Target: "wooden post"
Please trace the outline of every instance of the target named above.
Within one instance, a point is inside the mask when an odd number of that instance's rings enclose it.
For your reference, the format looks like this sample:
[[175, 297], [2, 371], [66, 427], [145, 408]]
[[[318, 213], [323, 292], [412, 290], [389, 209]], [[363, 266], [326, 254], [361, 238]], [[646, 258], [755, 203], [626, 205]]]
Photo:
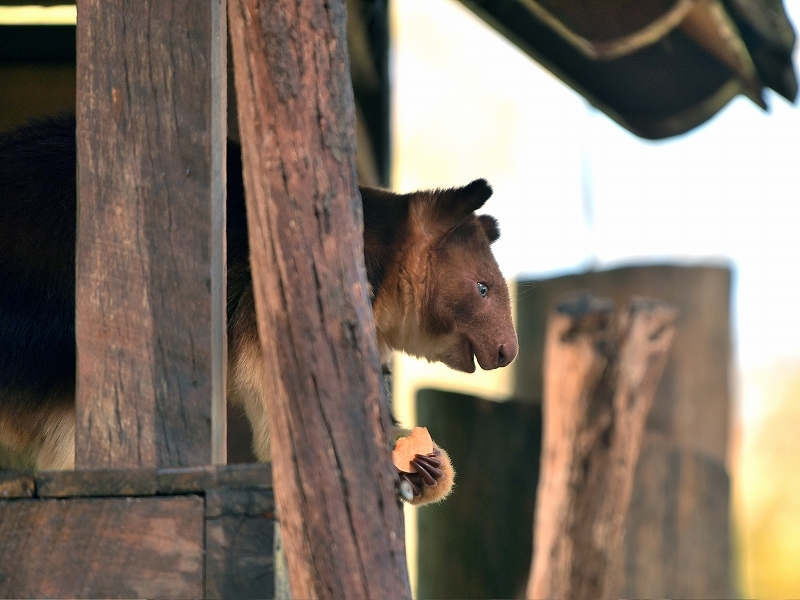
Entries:
[[623, 530], [645, 424], [671, 345], [677, 311], [669, 305], [654, 301], [634, 300], [615, 320], [613, 302], [582, 294], [560, 304], [548, 321], [545, 345], [544, 372], [544, 437], [535, 522], [534, 554], [527, 594], [529, 598], [595, 598], [618, 597], [624, 582], [622, 553]]
[[79, 179], [76, 330], [78, 350], [76, 465], [80, 467], [162, 467], [225, 463], [225, 195], [226, 25], [224, 0], [85, 0], [78, 3], [77, 53], [78, 67], [77, 124]]
[[260, 337], [265, 354], [277, 508], [289, 570], [293, 598], [397, 598], [409, 596], [401, 513], [395, 492], [396, 476], [389, 457], [391, 419], [381, 388], [380, 366], [363, 264], [361, 210], [355, 174], [355, 120], [348, 64], [344, 0], [230, 0], [229, 11], [250, 236], [251, 263]]
[[417, 598], [519, 598], [524, 596], [530, 570], [532, 531], [542, 431], [541, 405], [512, 400], [501, 402], [432, 389], [420, 389], [416, 396], [418, 421], [436, 433], [436, 442], [446, 449], [458, 471], [455, 491], [445, 502], [424, 507], [418, 512]]
[[515, 397], [537, 401], [541, 398], [543, 349], [548, 308], [562, 295], [586, 288], [621, 305], [634, 295], [657, 297], [678, 306], [680, 313], [672, 349], [648, 419], [625, 530], [625, 560], [626, 582], [622, 597], [732, 597], [729, 509], [729, 479], [726, 468], [730, 417], [730, 370], [731, 358], [730, 299], [732, 274], [728, 268], [717, 266], [648, 265], [613, 269], [518, 284], [518, 331], [520, 342]]

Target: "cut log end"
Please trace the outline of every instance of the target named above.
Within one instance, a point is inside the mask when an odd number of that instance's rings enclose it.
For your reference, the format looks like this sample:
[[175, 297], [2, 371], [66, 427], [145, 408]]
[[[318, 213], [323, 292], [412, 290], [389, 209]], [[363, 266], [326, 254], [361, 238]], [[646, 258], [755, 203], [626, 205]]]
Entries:
[[558, 303], [555, 310], [556, 314], [566, 317], [568, 323], [561, 337], [561, 341], [568, 342], [581, 334], [601, 332], [608, 328], [613, 318], [615, 311], [615, 305], [612, 300], [595, 296], [587, 292], [580, 292], [565, 298]]

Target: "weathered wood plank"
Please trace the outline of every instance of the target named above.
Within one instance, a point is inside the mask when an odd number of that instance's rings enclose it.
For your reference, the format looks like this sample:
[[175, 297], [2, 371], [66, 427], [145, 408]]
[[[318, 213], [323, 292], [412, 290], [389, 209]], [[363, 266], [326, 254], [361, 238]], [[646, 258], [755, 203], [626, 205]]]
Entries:
[[162, 469], [157, 472], [158, 480], [158, 493], [163, 494], [185, 493], [220, 488], [235, 490], [250, 489], [272, 489], [272, 469], [270, 463], [252, 463], [250, 464], [223, 465], [200, 467], [169, 469]]
[[[272, 489], [271, 464], [254, 463], [238, 465], [210, 465], [199, 467], [160, 469], [105, 469], [40, 472], [36, 480], [36, 496], [44, 498], [119, 496], [139, 496], [199, 493], [216, 488], [239, 489]], [[7, 476], [9, 495], [18, 488], [24, 493], [26, 482], [29, 487], [28, 496], [33, 495], [34, 478], [16, 473], [11, 473]], [[0, 474], [0, 496], [3, 492], [5, 481]]]
[[204, 513], [203, 498], [198, 496], [174, 497], [72, 499], [68, 500], [22, 500], [0, 501], [0, 593], [0, 597], [77, 598], [101, 597], [112, 598], [200, 598], [203, 593], [203, 571]]
[[250, 464], [222, 465], [217, 467], [217, 486], [232, 489], [266, 489], [272, 487], [272, 463], [248, 463]]
[[275, 563], [273, 551], [274, 525], [275, 516], [272, 490], [230, 490], [222, 489], [209, 491], [206, 495], [206, 577], [205, 588], [206, 598], [273, 598], [275, 593]]
[[33, 497], [36, 486], [36, 480], [32, 475], [13, 471], [0, 471], [0, 498], [16, 498]]
[[177, 468], [161, 469], [157, 471], [157, 489], [159, 494], [175, 494], [201, 492], [217, 486], [217, 466], [207, 465], [200, 467]]
[[[275, 508], [273, 491], [265, 489], [261, 490], [243, 489], [234, 490], [225, 488], [209, 490], [206, 495], [206, 517], [211, 519], [229, 515], [240, 515], [254, 517], [261, 517], [275, 520]], [[272, 543], [270, 540], [270, 548]]]
[[224, 263], [225, 183], [225, 4], [223, 0], [89, 0], [79, 3], [77, 40], [78, 68], [77, 127], [79, 174], [76, 331], [78, 346], [77, 432], [76, 463], [78, 467], [168, 467], [224, 462], [225, 267]]
[[397, 598], [410, 595], [405, 559], [402, 517], [395, 491], [397, 477], [389, 456], [391, 422], [382, 392], [380, 365], [364, 271], [362, 230], [355, 172], [355, 120], [346, 44], [346, 13], [343, 0], [231, 0], [229, 8], [236, 89], [243, 157], [254, 290], [268, 383], [267, 408], [270, 416], [276, 499], [294, 598]]
[[616, 316], [612, 302], [583, 293], [562, 302], [550, 316], [547, 328], [544, 368], [544, 434], [535, 521], [534, 549], [527, 598], [617, 598], [624, 586], [623, 555], [624, 518], [627, 513], [645, 425], [675, 332], [676, 308], [659, 301], [635, 299]]
[[158, 488], [158, 481], [156, 471], [152, 469], [99, 469], [95, 470], [58, 471], [40, 472], [37, 478], [37, 496], [44, 498], [88, 497], [111, 496], [145, 496], [154, 495]]

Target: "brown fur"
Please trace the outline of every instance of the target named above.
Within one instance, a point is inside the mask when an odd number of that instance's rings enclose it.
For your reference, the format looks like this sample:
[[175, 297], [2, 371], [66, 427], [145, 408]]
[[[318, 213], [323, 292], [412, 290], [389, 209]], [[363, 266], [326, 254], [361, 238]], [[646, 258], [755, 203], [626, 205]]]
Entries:
[[[392, 254], [385, 262], [380, 289], [372, 302], [379, 344], [384, 354], [393, 348], [430, 361], [440, 361], [457, 370], [475, 372], [473, 355], [484, 370], [508, 365], [517, 353], [517, 338], [513, 327], [508, 289], [491, 251], [490, 244], [500, 236], [492, 217], [474, 215], [473, 211], [484, 203], [492, 193], [485, 181], [479, 180], [459, 189], [427, 192], [395, 197], [395, 202], [408, 204], [406, 221], [397, 223], [398, 236], [392, 245]], [[373, 192], [363, 190], [366, 223]], [[365, 233], [365, 251], [368, 263], [372, 244], [371, 233], [368, 229]], [[486, 298], [479, 296], [477, 283], [485, 284], [488, 289]]]
[[[517, 338], [513, 327], [508, 289], [490, 249], [490, 244], [500, 237], [496, 221], [491, 217], [473, 214], [492, 193], [485, 181], [479, 180], [463, 188], [420, 192], [404, 195], [361, 187], [364, 222], [365, 263], [373, 293], [373, 310], [378, 341], [384, 363], [388, 361], [393, 350], [399, 350], [467, 372], [475, 371], [473, 353], [484, 370], [508, 365], [517, 354]], [[268, 418], [263, 398], [266, 392], [261, 348], [258, 340], [252, 291], [247, 277], [242, 283], [247, 285], [229, 321], [230, 352], [228, 398], [243, 407], [253, 428], [255, 454], [260, 461], [271, 459]], [[422, 486], [422, 493], [411, 502], [421, 504], [442, 500], [452, 490], [455, 474], [447, 452], [435, 445], [441, 473], [435, 484]], [[485, 298], [478, 292], [478, 283], [486, 284], [488, 292]], [[407, 430], [395, 427], [395, 437], [407, 435]], [[237, 276], [229, 272], [229, 280]]]
[[[74, 278], [75, 242], [75, 159], [74, 118], [67, 117], [35, 123], [0, 137], [0, 275], [0, 467], [39, 470], [74, 468], [75, 392]], [[508, 365], [517, 353], [517, 340], [512, 324], [508, 290], [489, 247], [500, 236], [494, 218], [473, 214], [491, 196], [491, 188], [481, 179], [461, 188], [400, 195], [383, 190], [361, 188], [364, 223], [364, 259], [372, 294], [377, 337], [384, 360], [396, 349], [467, 372], [475, 371], [474, 357], [484, 370]], [[253, 299], [239, 147], [228, 145], [228, 320], [229, 354], [228, 400], [243, 407], [252, 426], [255, 453], [262, 462], [270, 459], [269, 426], [265, 403], [266, 385]], [[416, 504], [439, 500], [451, 490], [454, 474], [448, 455], [436, 446], [441, 473], [434, 484], [422, 486]]]

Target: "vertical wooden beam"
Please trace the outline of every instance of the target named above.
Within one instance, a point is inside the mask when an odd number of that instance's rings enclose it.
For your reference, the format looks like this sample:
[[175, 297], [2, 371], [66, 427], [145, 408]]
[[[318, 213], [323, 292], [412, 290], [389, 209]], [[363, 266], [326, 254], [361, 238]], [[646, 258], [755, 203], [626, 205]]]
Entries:
[[226, 21], [224, 0], [85, 0], [78, 3], [77, 55], [78, 59], [77, 123], [79, 178], [76, 329], [78, 350], [76, 465], [82, 467], [182, 466], [224, 462], [225, 264], [224, 230], [225, 200]]
[[210, 3], [210, 65], [211, 105], [209, 122], [211, 139], [211, 196], [210, 200], [212, 245], [210, 261], [211, 321], [211, 462], [215, 464], [227, 464], [227, 249], [226, 242], [227, 154], [228, 56], [228, 25], [226, 0], [204, 0]]
[[346, 43], [346, 16], [344, 0], [230, 0], [231, 36], [244, 167], [254, 291], [268, 383], [267, 408], [270, 415], [277, 508], [288, 565], [293, 598], [397, 598], [409, 596], [401, 513], [395, 490], [397, 478], [390, 460], [390, 417], [381, 386], [379, 359], [363, 264], [361, 209], [355, 174], [355, 120]]

